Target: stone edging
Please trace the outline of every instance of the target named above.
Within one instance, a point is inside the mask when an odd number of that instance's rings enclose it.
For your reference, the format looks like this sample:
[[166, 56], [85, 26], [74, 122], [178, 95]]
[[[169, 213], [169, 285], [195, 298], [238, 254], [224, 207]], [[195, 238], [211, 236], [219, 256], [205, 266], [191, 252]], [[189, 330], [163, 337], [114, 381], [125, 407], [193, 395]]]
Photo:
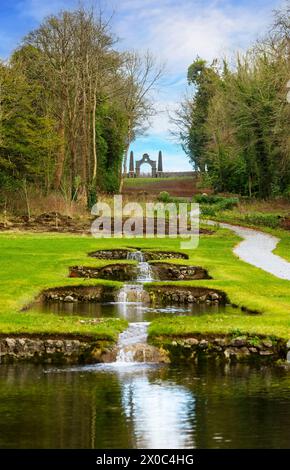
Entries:
[[[149, 250], [144, 249], [140, 250], [144, 255], [145, 261], [153, 260], [174, 259], [189, 259], [189, 256], [186, 254], [181, 252]], [[133, 251], [133, 249], [113, 249], [109, 250], [99, 250], [92, 252], [88, 253], [88, 256], [99, 259], [110, 259], [118, 260], [127, 259], [127, 255]]]
[[287, 352], [290, 348], [290, 343], [283, 339], [262, 337], [245, 335], [237, 337], [232, 337], [228, 335], [193, 335], [188, 337], [175, 337], [177, 338], [162, 337], [150, 338], [150, 343], [167, 354], [170, 362], [174, 363], [183, 362], [194, 362], [203, 359], [213, 359], [228, 362], [248, 362], [258, 360], [285, 360], [287, 356]]
[[106, 301], [110, 302], [115, 300], [118, 287], [101, 285], [95, 286], [84, 286], [80, 285], [78, 286], [71, 286], [57, 287], [44, 290], [40, 295], [36, 302], [49, 301], [77, 302], [79, 301], [84, 302], [97, 302]]
[[23, 361], [27, 362], [47, 364], [82, 364], [89, 363], [110, 362], [112, 358], [112, 353], [115, 343], [106, 340], [84, 339], [70, 339], [59, 336], [59, 338], [44, 338], [32, 336], [29, 337], [19, 336], [0, 337], [0, 363], [10, 363]]
[[173, 302], [179, 304], [189, 303], [193, 304], [195, 303], [200, 304], [204, 303], [209, 305], [212, 304], [218, 304], [225, 305], [228, 301], [227, 296], [224, 292], [217, 290], [203, 287], [168, 285], [160, 285], [154, 286], [151, 284], [143, 287], [148, 291], [151, 303], [169, 304]]
[[[175, 338], [163, 337], [149, 338], [149, 344], [136, 344], [133, 351], [135, 360], [139, 362], [147, 361], [153, 363], [188, 363], [203, 360], [216, 360], [220, 362], [239, 362], [272, 361], [285, 360], [290, 350], [290, 341], [279, 339], [243, 335], [245, 336], [232, 337], [228, 335], [196, 335]], [[55, 337], [39, 337], [35, 335], [25, 336], [21, 335], [13, 336], [1, 335], [0, 340], [0, 363], [28, 362], [39, 364], [86, 364], [115, 362], [116, 356], [116, 342], [86, 338], [77, 339], [59, 336]]]
[[209, 279], [213, 279], [209, 275], [206, 269], [199, 266], [185, 265], [171, 263], [161, 262], [151, 262], [150, 265], [154, 273], [160, 281], [177, 280], [192, 280]]
[[74, 266], [70, 267], [70, 272], [69, 277], [74, 278], [95, 278], [111, 280], [116, 281], [129, 281], [135, 279], [137, 274], [137, 269], [136, 265], [127, 263], [118, 263], [114, 264], [111, 264], [100, 267], [82, 266]]

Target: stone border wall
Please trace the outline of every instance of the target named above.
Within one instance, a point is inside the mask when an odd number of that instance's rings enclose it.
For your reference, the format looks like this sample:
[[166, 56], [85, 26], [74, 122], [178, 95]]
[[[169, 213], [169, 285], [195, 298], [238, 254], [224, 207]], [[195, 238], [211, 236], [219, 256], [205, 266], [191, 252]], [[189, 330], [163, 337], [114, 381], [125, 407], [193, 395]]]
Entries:
[[[82, 266], [74, 266], [70, 267], [69, 277], [74, 278], [96, 278], [123, 282], [136, 280], [137, 274], [137, 265], [135, 264], [116, 263], [100, 267]], [[192, 266], [169, 263], [152, 262], [150, 264], [156, 279], [163, 281], [174, 280], [190, 280], [211, 279], [211, 278], [206, 270], [199, 266]]]
[[45, 339], [37, 337], [20, 337], [4, 337], [0, 338], [0, 363], [11, 363], [24, 361], [27, 362], [49, 364], [83, 364], [88, 363], [111, 362], [114, 358], [113, 351], [114, 343], [107, 341], [86, 340], [59, 338], [49, 338]]
[[99, 250], [92, 252], [88, 253], [88, 256], [91, 257], [99, 259], [112, 259], [116, 260], [127, 259], [127, 255], [132, 250], [124, 249], [112, 249], [110, 250]]
[[80, 266], [76, 266], [70, 267], [69, 277], [74, 278], [96, 278], [117, 281], [128, 281], [136, 279], [137, 273], [137, 268], [135, 264], [116, 264], [118, 263], [104, 266], [99, 268], [95, 267]]
[[100, 285], [98, 286], [72, 286], [58, 287], [45, 290], [41, 294], [36, 302], [49, 301], [77, 302], [79, 301], [84, 302], [97, 302], [106, 301], [108, 302], [115, 301], [117, 293], [119, 289], [117, 287]]
[[143, 255], [144, 253], [145, 261], [157, 260], [176, 259], [189, 259], [189, 257], [186, 253], [170, 251], [166, 251], [142, 250]]
[[173, 280], [190, 280], [211, 279], [211, 277], [205, 269], [199, 266], [194, 266], [182, 265], [170, 263], [165, 263], [153, 262], [149, 264], [157, 278], [162, 281]]
[[287, 351], [290, 347], [285, 340], [279, 339], [273, 339], [254, 336], [246, 336], [232, 337], [224, 335], [216, 335], [212, 336], [202, 335], [193, 335], [189, 337], [170, 338], [166, 337], [148, 339], [150, 343], [168, 355], [170, 363], [194, 362], [205, 359], [213, 359], [226, 362], [249, 362], [259, 360], [269, 360], [273, 361], [282, 360], [286, 360], [287, 355]]
[[[209, 304], [219, 304], [224, 305], [229, 302], [224, 292], [214, 289], [190, 286], [164, 285], [160, 285], [144, 284], [144, 290], [149, 294], [149, 299], [152, 304]], [[111, 302], [117, 299], [119, 288], [110, 286], [101, 286], [68, 286], [48, 289], [42, 292], [36, 301], [37, 303], [53, 301], [62, 302]]]
[[[181, 252], [165, 251], [159, 251], [149, 250], [143, 249], [145, 250], [140, 250], [144, 255], [145, 261], [167, 259], [189, 259], [189, 256], [186, 254]], [[107, 259], [120, 260], [127, 259], [127, 254], [134, 251], [133, 249], [112, 249], [110, 250], [99, 250], [89, 253], [88, 256], [99, 259]]]
[[[153, 363], [184, 363], [197, 362], [203, 360], [212, 360], [229, 363], [262, 361], [273, 362], [280, 360], [285, 361], [290, 349], [290, 343], [285, 340], [253, 336], [246, 336], [231, 337], [227, 335], [202, 335], [198, 334], [187, 337], [171, 338], [167, 337], [149, 338], [149, 344], [139, 344], [133, 345], [134, 360], [141, 362], [147, 361]], [[80, 339], [60, 337], [14, 336], [4, 336], [0, 337], [0, 363], [5, 364], [19, 362], [26, 362], [38, 364], [81, 364], [110, 363], [115, 361], [117, 352], [116, 343], [110, 341], [85, 338]]]
[[143, 286], [149, 293], [151, 303], [170, 304], [209, 304], [207, 305], [216, 304], [224, 305], [229, 302], [226, 295], [224, 292], [214, 289], [200, 287], [188, 286], [166, 285], [160, 285], [154, 286], [151, 284], [148, 286]]

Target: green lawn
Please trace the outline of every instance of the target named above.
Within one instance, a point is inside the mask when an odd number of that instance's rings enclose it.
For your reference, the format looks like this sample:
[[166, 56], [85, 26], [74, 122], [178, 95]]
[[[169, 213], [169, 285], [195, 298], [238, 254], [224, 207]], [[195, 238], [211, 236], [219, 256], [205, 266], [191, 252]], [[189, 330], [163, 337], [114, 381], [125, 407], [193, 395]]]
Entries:
[[[72, 279], [67, 278], [69, 266], [79, 264], [97, 266], [107, 264], [106, 260], [99, 260], [87, 257], [87, 253], [97, 249], [133, 246], [167, 250], [179, 251], [179, 241], [175, 239], [113, 239], [99, 240], [84, 236], [49, 234], [9, 234], [0, 234], [0, 333], [71, 334], [94, 335], [100, 338], [116, 339], [118, 332], [126, 327], [126, 322], [119, 320], [105, 320], [98, 325], [81, 324], [77, 317], [63, 317], [33, 312], [20, 312], [21, 308], [33, 300], [43, 288], [66, 285], [108, 284], [118, 286], [118, 283], [107, 281]], [[166, 318], [152, 321], [149, 332], [151, 336], [166, 334], [174, 335], [196, 333], [218, 333], [247, 332], [253, 334], [274, 335], [285, 338], [290, 338], [290, 281], [280, 280], [237, 259], [231, 251], [239, 239], [229, 231], [219, 229], [214, 235], [202, 236], [198, 249], [189, 251], [190, 259], [188, 263], [204, 266], [215, 279], [188, 282], [183, 284], [200, 285], [220, 289], [226, 291], [232, 303], [260, 311], [262, 315], [246, 315], [238, 310], [233, 314], [218, 314], [187, 318], [182, 317], [170, 319]], [[290, 237], [285, 232], [282, 243], [277, 250], [282, 255], [289, 245]]]
[[99, 246], [94, 239], [87, 237], [78, 237], [70, 235], [32, 234], [0, 234], [0, 251], [0, 333], [62, 334], [81, 335], [93, 335], [100, 338], [109, 339], [116, 339], [119, 332], [126, 328], [127, 322], [116, 319], [107, 319], [96, 325], [82, 324], [77, 317], [60, 317], [55, 315], [41, 314], [32, 311], [26, 312], [20, 312], [21, 308], [30, 303], [43, 289], [56, 286], [73, 285], [105, 284], [117, 286], [122, 285], [116, 282], [93, 280], [87, 280], [68, 278], [68, 267], [77, 264], [96, 265], [109, 264], [86, 256], [87, 252], [95, 250]]
[[290, 234], [289, 234], [284, 231], [276, 231], [275, 235], [277, 235], [280, 239], [281, 240], [274, 251], [274, 253], [286, 259], [290, 262]]

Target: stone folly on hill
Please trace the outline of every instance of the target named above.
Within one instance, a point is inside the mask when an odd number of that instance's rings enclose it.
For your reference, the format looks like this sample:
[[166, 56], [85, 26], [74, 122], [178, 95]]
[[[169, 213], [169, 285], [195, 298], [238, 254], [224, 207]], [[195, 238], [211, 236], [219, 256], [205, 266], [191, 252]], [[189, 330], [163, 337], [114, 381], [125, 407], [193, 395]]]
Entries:
[[142, 158], [134, 162], [134, 154], [131, 150], [129, 161], [129, 172], [125, 175], [130, 178], [137, 178], [141, 177], [141, 168], [144, 163], [150, 165], [151, 169], [151, 178], [164, 178], [169, 177], [196, 176], [196, 172], [192, 171], [182, 172], [164, 172], [163, 167], [163, 156], [162, 151], [159, 151], [157, 161], [150, 158], [150, 157], [147, 153], [143, 154]]

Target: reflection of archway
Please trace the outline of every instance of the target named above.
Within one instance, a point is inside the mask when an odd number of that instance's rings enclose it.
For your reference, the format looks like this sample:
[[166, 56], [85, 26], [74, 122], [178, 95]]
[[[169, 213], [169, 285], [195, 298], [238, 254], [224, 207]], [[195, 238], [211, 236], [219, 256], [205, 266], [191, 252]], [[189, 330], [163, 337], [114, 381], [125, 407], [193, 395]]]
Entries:
[[152, 174], [151, 176], [154, 177], [152, 178], [156, 177], [156, 161], [151, 160], [148, 154], [144, 154], [141, 160], [136, 161], [136, 176], [139, 177], [140, 175], [140, 168], [143, 163], [147, 163], [151, 166]]

